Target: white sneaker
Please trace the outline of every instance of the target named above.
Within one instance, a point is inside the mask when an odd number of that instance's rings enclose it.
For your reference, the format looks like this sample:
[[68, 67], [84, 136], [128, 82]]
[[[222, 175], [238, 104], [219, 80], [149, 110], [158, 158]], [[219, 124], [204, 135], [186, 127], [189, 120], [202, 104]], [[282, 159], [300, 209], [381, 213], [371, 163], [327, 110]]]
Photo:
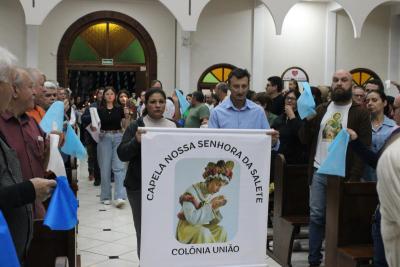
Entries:
[[125, 200], [123, 199], [118, 199], [114, 201], [114, 203], [115, 207], [120, 208], [122, 208], [125, 204]]
[[110, 205], [111, 203], [111, 201], [109, 200], [105, 200], [101, 202], [105, 205]]

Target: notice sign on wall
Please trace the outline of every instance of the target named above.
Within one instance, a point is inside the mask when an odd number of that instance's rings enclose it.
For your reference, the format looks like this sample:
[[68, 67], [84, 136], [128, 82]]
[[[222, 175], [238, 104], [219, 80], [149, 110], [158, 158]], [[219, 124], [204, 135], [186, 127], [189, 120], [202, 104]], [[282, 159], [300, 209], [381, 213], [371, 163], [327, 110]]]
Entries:
[[262, 130], [181, 129], [145, 128], [146, 133], [142, 135], [142, 198], [141, 267], [172, 266], [265, 266], [270, 163], [271, 149], [271, 138]]

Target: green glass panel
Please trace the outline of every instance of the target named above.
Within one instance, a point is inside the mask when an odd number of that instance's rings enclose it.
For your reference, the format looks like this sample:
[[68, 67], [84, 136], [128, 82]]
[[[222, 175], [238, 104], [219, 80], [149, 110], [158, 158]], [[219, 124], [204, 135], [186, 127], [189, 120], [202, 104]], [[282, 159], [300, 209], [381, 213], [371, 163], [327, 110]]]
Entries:
[[71, 61], [98, 61], [97, 56], [95, 52], [89, 47], [85, 40], [78, 36], [75, 40], [73, 44], [70, 52], [69, 59]]
[[206, 83], [217, 83], [219, 82], [214, 75], [211, 72], [209, 73], [204, 77], [203, 82]]
[[132, 63], [141, 64], [145, 64], [145, 56], [144, 51], [139, 41], [135, 40], [129, 45], [127, 49], [126, 49], [114, 59], [116, 60], [114, 61], [119, 62]]

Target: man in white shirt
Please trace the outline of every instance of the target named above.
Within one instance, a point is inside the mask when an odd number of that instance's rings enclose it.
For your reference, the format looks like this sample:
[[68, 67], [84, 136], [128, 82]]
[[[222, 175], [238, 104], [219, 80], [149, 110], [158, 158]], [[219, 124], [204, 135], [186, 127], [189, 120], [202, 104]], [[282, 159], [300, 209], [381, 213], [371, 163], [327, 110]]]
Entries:
[[[305, 144], [310, 145], [309, 175], [310, 179], [310, 217], [309, 240], [309, 255], [308, 259], [310, 266], [319, 266], [322, 260], [321, 249], [325, 231], [326, 205], [327, 175], [319, 174], [316, 171], [326, 158], [329, 145], [337, 135], [342, 128], [350, 128], [357, 127], [356, 131], [359, 137], [362, 136], [361, 142], [368, 146], [371, 144], [371, 130], [370, 119], [368, 111], [358, 104], [352, 101], [352, 75], [347, 71], [343, 70], [339, 70], [333, 75], [332, 82], [332, 102], [324, 103], [317, 107], [315, 116], [309, 118], [301, 129], [299, 133], [300, 140]], [[345, 179], [359, 181], [364, 170], [364, 164], [351, 148], [348, 147], [346, 155], [346, 175]]]

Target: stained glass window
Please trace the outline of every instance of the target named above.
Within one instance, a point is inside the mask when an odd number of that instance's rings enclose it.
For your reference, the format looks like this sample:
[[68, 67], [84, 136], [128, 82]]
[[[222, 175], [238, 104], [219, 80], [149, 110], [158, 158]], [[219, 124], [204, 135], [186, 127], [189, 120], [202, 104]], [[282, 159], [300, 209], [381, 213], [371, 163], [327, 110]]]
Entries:
[[217, 83], [222, 82], [227, 82], [229, 75], [236, 67], [230, 64], [222, 63], [221, 64], [217, 64], [210, 67], [206, 70], [203, 73], [200, 77], [198, 83], [198, 90], [208, 89], [212, 89]]
[[350, 71], [351, 75], [352, 73], [353, 82], [357, 85], [363, 87], [368, 81], [373, 80], [381, 80], [379, 76], [373, 71], [369, 69], [363, 68], [358, 68]]
[[119, 24], [111, 22], [102, 22], [90, 26], [83, 30], [75, 40], [70, 51], [69, 60], [72, 62], [99, 62], [103, 59], [114, 59], [115, 64], [116, 63], [145, 64], [145, 56], [143, 48], [138, 39], [128, 30]]

